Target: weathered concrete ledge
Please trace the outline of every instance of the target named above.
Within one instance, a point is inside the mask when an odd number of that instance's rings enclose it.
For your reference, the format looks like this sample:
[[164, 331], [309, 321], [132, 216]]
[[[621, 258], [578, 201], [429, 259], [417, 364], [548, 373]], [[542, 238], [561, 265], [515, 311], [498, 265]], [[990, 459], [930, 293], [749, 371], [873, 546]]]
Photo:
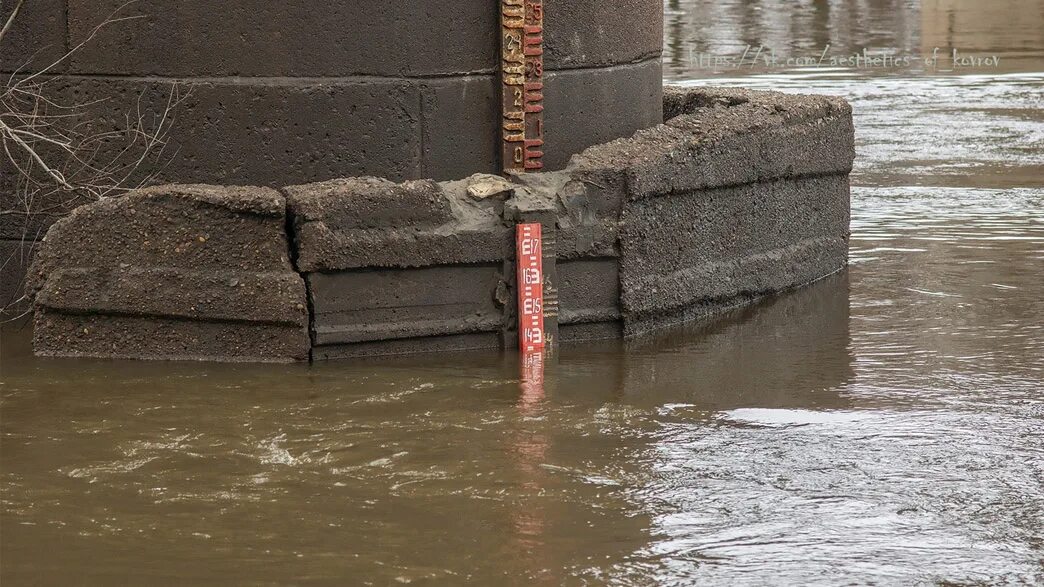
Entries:
[[178, 185], [150, 188], [78, 208], [51, 227], [30, 271], [26, 288], [35, 294], [34, 350], [41, 355], [251, 361], [303, 361], [310, 355], [304, 281], [291, 265], [286, 229], [285, 198], [275, 189]]
[[473, 348], [507, 348], [516, 344], [513, 227], [518, 222], [542, 222], [545, 235], [545, 321], [552, 342], [634, 335], [665, 324], [694, 318], [833, 274], [847, 263], [850, 172], [854, 155], [851, 110], [843, 99], [739, 90], [666, 89], [664, 103], [665, 123], [578, 153], [563, 171], [509, 177], [478, 175], [449, 183], [421, 180], [399, 183], [373, 178], [351, 178], [282, 188], [163, 186], [83, 207], [52, 227], [31, 271], [30, 287], [35, 296], [35, 346], [37, 353], [54, 355], [235, 360], [297, 360]]

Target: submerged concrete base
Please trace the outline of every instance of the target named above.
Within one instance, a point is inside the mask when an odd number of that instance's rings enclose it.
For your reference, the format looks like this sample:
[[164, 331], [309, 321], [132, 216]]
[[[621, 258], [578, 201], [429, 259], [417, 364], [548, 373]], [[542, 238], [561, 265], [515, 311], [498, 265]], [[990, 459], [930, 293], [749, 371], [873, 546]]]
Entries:
[[36, 310], [34, 347], [38, 353], [54, 355], [227, 360], [299, 360], [476, 348], [507, 348], [516, 345], [513, 226], [519, 222], [542, 222], [545, 236], [545, 320], [551, 343], [633, 335], [670, 323], [698, 318], [767, 294], [802, 285], [838, 271], [847, 263], [850, 172], [854, 155], [851, 110], [842, 99], [738, 90], [666, 89], [664, 103], [665, 123], [583, 151], [563, 171], [502, 178], [483, 174], [450, 183], [424, 180], [396, 183], [374, 178], [350, 178], [281, 189], [165, 185], [81, 208], [52, 227], [29, 275]]

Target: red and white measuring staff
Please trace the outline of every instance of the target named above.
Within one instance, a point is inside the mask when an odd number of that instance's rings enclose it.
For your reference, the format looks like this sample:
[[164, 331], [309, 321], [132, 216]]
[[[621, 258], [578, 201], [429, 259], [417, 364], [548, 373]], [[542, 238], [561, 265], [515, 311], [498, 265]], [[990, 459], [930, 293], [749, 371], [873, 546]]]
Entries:
[[[504, 171], [529, 172], [541, 170], [544, 141], [543, 116], [543, 28], [544, 12], [543, 0], [501, 0], [501, 75], [502, 89], [501, 160]], [[523, 223], [516, 226], [516, 241], [519, 345], [522, 358], [523, 380], [537, 385], [534, 389], [539, 389], [543, 374], [543, 351], [547, 342], [544, 328], [543, 297], [542, 237], [540, 223]]]
[[545, 342], [543, 303], [543, 278], [541, 224], [537, 223], [525, 223], [516, 225], [516, 243], [519, 331], [519, 347], [524, 352], [544, 350]]

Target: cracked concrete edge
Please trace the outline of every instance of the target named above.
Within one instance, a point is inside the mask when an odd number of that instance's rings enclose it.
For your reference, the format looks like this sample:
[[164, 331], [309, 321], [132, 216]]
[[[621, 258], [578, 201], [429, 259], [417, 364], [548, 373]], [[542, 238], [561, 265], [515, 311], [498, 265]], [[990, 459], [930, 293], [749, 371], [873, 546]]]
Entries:
[[39, 355], [152, 359], [201, 359], [227, 361], [280, 362], [308, 360], [310, 348], [304, 278], [292, 266], [285, 219], [285, 200], [280, 193], [269, 188], [173, 185], [152, 187], [80, 207], [51, 226], [30, 269], [27, 286], [34, 303], [33, 349]]

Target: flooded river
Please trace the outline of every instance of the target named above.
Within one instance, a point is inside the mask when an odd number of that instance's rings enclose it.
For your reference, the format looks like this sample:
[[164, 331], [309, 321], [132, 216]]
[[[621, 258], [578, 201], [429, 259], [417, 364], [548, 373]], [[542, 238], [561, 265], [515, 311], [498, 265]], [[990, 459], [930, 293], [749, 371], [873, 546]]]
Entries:
[[[846, 96], [855, 110], [858, 156], [853, 176], [851, 268], [840, 275], [704, 325], [689, 325], [636, 341], [567, 348], [548, 367], [543, 390], [520, 387], [516, 358], [491, 353], [371, 360], [309, 366], [262, 366], [33, 359], [24, 330], [3, 330], [0, 393], [0, 576], [2, 584], [563, 584], [576, 585], [1031, 584], [1044, 582], [1044, 30], [1043, 2], [762, 2], [667, 0], [665, 74], [670, 83], [734, 85]], [[865, 47], [921, 57], [937, 46], [1000, 60], [998, 64], [943, 71], [943, 64], [902, 67], [704, 67], [699, 56], [740, 55], [749, 47], [772, 49], [780, 56], [821, 55], [827, 44], [831, 55], [853, 55]]]

